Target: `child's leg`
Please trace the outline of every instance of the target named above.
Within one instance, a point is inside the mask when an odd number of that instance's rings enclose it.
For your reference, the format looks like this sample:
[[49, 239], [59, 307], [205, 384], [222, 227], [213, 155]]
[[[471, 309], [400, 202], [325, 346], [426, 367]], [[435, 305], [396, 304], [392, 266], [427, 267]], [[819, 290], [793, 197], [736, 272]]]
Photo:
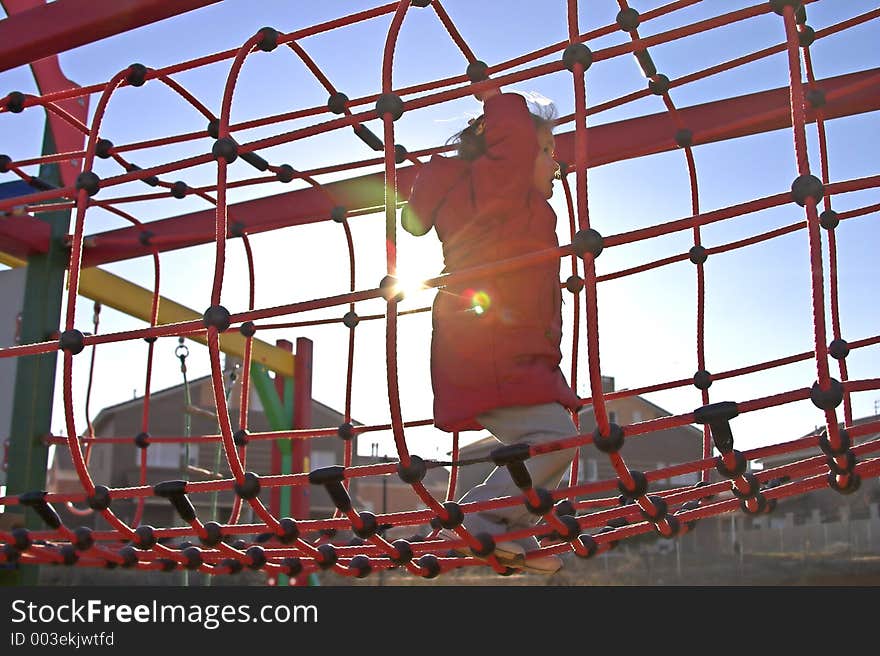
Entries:
[[[549, 442], [576, 435], [577, 431], [568, 410], [557, 402], [532, 406], [519, 406], [495, 409], [479, 416], [479, 422], [504, 444], [528, 443], [532, 445]], [[474, 533], [487, 532], [494, 535], [529, 526], [535, 523], [536, 519], [521, 503], [514, 506], [478, 513], [468, 513], [464, 522], [465, 527]], [[567, 449], [532, 458], [525, 462], [534, 486], [554, 489], [568, 469], [576, 449]], [[475, 487], [460, 499], [460, 503], [476, 502], [501, 497], [521, 495], [521, 491], [516, 487], [506, 467], [496, 467], [483, 483]]]

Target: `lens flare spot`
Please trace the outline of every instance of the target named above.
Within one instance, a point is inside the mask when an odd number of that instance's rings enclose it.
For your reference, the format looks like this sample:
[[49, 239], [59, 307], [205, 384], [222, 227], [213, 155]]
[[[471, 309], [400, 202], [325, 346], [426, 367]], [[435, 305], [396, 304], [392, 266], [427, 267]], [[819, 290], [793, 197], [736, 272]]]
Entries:
[[481, 315], [488, 311], [491, 305], [491, 297], [484, 291], [476, 291], [471, 296], [471, 307], [475, 314]]

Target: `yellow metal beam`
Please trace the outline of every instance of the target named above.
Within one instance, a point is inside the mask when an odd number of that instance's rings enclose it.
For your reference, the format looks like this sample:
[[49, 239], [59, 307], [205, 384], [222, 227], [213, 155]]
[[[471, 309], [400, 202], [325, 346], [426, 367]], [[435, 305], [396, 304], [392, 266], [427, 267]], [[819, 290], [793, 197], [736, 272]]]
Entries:
[[[149, 322], [153, 293], [120, 277], [96, 267], [81, 270], [79, 292], [83, 296], [145, 321]], [[252, 361], [261, 364], [278, 374], [286, 376], [294, 376], [294, 356], [291, 352], [283, 350], [254, 338], [252, 348]], [[201, 318], [202, 314], [164, 297], [160, 297], [157, 325], [177, 323]], [[226, 333], [220, 336], [220, 349], [227, 354], [243, 358], [245, 346], [245, 337], [237, 333]], [[15, 268], [27, 265], [25, 261], [0, 252], [0, 263]], [[188, 338], [204, 344], [206, 339], [200, 335], [189, 335]]]

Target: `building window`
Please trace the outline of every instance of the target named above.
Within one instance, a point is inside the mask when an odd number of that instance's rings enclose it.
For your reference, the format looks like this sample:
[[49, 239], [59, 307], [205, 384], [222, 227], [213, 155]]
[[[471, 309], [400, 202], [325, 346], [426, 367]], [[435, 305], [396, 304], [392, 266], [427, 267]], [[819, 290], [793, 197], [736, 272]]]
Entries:
[[610, 411], [609, 414], [609, 422], [612, 423], [617, 423], [617, 413], [614, 411]]
[[641, 421], [642, 421], [642, 412], [639, 410], [633, 410], [632, 413], [632, 423], [637, 423]]
[[335, 452], [327, 450], [312, 449], [310, 456], [310, 468], [314, 470], [335, 465], [337, 462], [337, 456]]
[[579, 469], [578, 476], [578, 483], [590, 482], [598, 480], [598, 462], [594, 459], [587, 459], [582, 461], [582, 465]]
[[672, 484], [677, 485], [681, 485], [685, 486], [690, 485], [694, 485], [699, 482], [699, 474], [695, 472], [683, 474], [673, 476], [670, 480]]
[[[176, 443], [156, 442], [152, 442], [146, 450], [147, 454], [147, 466], [151, 467], [172, 468], [179, 468], [181, 464], [182, 452], [182, 445]], [[136, 464], [140, 464], [140, 454], [136, 449], [135, 454], [135, 460]]]

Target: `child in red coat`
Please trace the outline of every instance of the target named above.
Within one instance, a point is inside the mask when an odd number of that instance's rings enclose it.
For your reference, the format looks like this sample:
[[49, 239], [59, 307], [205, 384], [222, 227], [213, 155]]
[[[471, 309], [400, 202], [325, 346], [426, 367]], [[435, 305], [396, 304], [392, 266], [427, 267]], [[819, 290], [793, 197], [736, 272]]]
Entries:
[[[488, 275], [439, 290], [434, 303], [431, 364], [435, 427], [448, 431], [487, 429], [504, 444], [539, 444], [577, 434], [570, 412], [578, 409], [578, 399], [560, 370], [561, 312], [560, 261], [555, 259], [505, 273]], [[556, 215], [549, 203], [557, 170], [551, 121], [530, 114], [523, 97], [492, 88], [483, 93], [484, 114], [459, 135], [458, 158], [434, 156], [416, 178], [403, 219], [404, 229], [421, 236], [434, 227], [443, 246], [445, 272], [453, 272], [557, 246]], [[466, 515], [464, 525], [470, 532], [497, 535], [531, 526], [535, 519], [521, 503], [510, 507]], [[495, 556], [510, 566], [551, 573], [562, 567], [556, 556], [524, 558], [524, 554], [539, 547], [536, 539], [497, 543]], [[535, 487], [556, 488], [570, 463], [575, 450], [562, 450], [529, 459], [526, 464]], [[459, 500], [462, 504], [522, 494], [502, 466]]]

